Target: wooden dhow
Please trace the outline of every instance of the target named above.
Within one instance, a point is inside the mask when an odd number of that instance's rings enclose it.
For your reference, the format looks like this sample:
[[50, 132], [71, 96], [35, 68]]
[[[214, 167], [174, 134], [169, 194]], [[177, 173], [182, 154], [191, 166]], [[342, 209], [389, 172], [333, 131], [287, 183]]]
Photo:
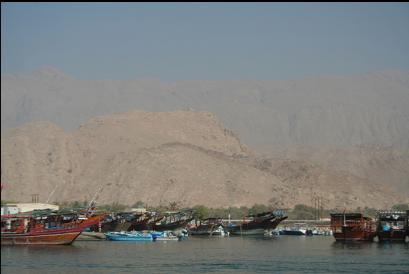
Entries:
[[103, 215], [87, 216], [81, 215], [78, 213], [70, 213], [68, 214], [56, 212], [42, 212], [38, 213], [30, 213], [11, 215], [5, 215], [1, 216], [1, 245], [67, 245], [72, 244], [82, 231], [88, 227], [99, 223]]
[[331, 213], [331, 230], [333, 231], [333, 235], [337, 241], [372, 241], [376, 235], [376, 223], [369, 217], [364, 216], [360, 213], [344, 213]]
[[264, 234], [268, 231], [274, 230], [278, 225], [279, 223], [288, 218], [288, 217], [281, 214], [276, 214], [271, 211], [265, 212], [259, 214], [246, 216], [239, 224], [229, 224], [226, 228], [229, 233], [235, 235], [251, 235]]

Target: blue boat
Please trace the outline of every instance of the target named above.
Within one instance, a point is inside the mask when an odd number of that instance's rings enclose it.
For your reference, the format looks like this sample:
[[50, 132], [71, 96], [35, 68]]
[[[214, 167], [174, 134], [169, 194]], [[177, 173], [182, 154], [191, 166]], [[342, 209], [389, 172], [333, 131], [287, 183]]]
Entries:
[[112, 241], [153, 241], [153, 237], [151, 233], [146, 233], [135, 231], [131, 231], [133, 232], [111, 232], [105, 233], [106, 239]]

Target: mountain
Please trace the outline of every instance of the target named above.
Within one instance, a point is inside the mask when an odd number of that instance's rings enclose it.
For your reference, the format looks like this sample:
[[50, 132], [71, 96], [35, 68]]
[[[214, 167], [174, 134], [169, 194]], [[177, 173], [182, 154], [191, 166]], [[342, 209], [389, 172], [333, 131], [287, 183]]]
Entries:
[[304, 146], [316, 148], [338, 148], [375, 145], [389, 147], [399, 150], [409, 150], [409, 72], [397, 71], [389, 71], [357, 76], [337, 76], [315, 77], [294, 80], [272, 81], [241, 80], [229, 81], [186, 81], [166, 82], [151, 79], [129, 80], [79, 80], [53, 68], [47, 68], [23, 75], [2, 75], [1, 88], [2, 103], [1, 122], [3, 131], [32, 121], [51, 121], [71, 131], [92, 117], [137, 109], [149, 111], [168, 111], [192, 109], [214, 113], [224, 125], [237, 133], [244, 142], [257, 151], [270, 155], [295, 146]]
[[32, 194], [40, 194], [40, 201], [89, 201], [102, 186], [97, 202], [104, 203], [118, 202], [132, 204], [139, 200], [151, 205], [166, 205], [175, 201], [185, 206], [202, 204], [213, 207], [226, 206], [249, 206], [255, 203], [273, 204], [278, 207], [291, 207], [298, 203], [310, 204], [312, 195], [326, 196], [327, 207], [348, 207], [365, 206], [386, 207], [392, 202], [404, 201], [405, 197], [391, 190], [376, 186], [355, 176], [329, 170], [320, 166], [294, 160], [261, 158], [244, 144], [229, 130], [223, 127], [213, 114], [206, 112], [185, 111], [161, 112], [132, 111], [92, 118], [76, 130], [68, 132], [49, 122], [33, 122], [10, 130], [1, 137], [1, 180], [6, 186], [2, 192], [2, 199], [24, 201], [29, 201]]
[[[15, 145], [21, 147], [8, 156], [6, 165], [2, 164], [2, 180], [21, 182], [22, 176], [32, 182], [47, 178], [47, 190], [60, 180], [84, 180], [100, 174], [100, 169], [113, 168], [103, 160], [110, 157], [119, 162], [117, 153], [121, 153], [132, 162], [143, 163], [129, 155], [143, 149], [165, 149], [164, 144], [188, 144], [183, 153], [194, 148], [196, 154], [212, 151], [231, 157], [243, 164], [262, 171], [265, 176], [275, 176], [272, 181], [280, 180], [292, 195], [285, 195], [283, 203], [290, 199], [307, 202], [314, 193], [323, 190], [322, 195], [332, 192], [345, 191], [345, 201], [353, 198], [347, 196], [355, 185], [366, 188], [359, 190], [350, 204], [363, 204], [373, 198], [366, 196], [365, 192], [372, 193], [375, 188], [387, 198], [378, 200], [392, 203], [409, 198], [409, 71], [386, 71], [353, 76], [327, 76], [290, 80], [250, 80], [216, 81], [204, 80], [168, 82], [152, 79], [124, 80], [80, 80], [54, 68], [47, 67], [26, 75], [1, 75], [1, 110], [2, 144], [17, 134]], [[50, 147], [56, 150], [49, 155], [58, 157], [38, 175], [38, 166], [49, 161], [45, 154], [38, 159], [41, 163], [21, 169], [9, 166], [22, 156], [35, 159]], [[32, 132], [36, 139], [21, 133], [33, 127], [37, 129]], [[205, 113], [210, 116], [188, 120], [195, 113]], [[129, 124], [123, 116], [126, 111], [136, 122]], [[27, 141], [44, 147], [34, 152]], [[220, 139], [223, 133], [231, 137], [227, 148], [224, 140]], [[77, 163], [88, 167], [92, 163], [92, 170], [75, 167]], [[73, 173], [53, 172], [60, 167]], [[340, 199], [330, 202], [333, 206], [342, 203]], [[299, 189], [301, 194], [294, 194], [295, 189]], [[82, 156], [89, 160], [82, 163]], [[214, 120], [217, 125], [207, 124]], [[42, 138], [43, 131], [49, 134]], [[49, 121], [45, 127], [42, 121]], [[127, 112], [135, 109], [143, 110]]]

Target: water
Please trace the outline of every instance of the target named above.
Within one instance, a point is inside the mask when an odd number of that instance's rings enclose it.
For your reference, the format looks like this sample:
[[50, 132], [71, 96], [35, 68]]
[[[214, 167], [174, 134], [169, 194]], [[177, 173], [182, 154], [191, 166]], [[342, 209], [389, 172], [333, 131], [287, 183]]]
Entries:
[[72, 246], [1, 246], [1, 273], [73, 273], [78, 274], [89, 273], [409, 273], [409, 244], [352, 243], [348, 244], [336, 243], [333, 237], [274, 236], [276, 237], [249, 237], [203, 238], [191, 237], [187, 240], [179, 242], [175, 241], [163, 242], [121, 242], [99, 241], [75, 241]]

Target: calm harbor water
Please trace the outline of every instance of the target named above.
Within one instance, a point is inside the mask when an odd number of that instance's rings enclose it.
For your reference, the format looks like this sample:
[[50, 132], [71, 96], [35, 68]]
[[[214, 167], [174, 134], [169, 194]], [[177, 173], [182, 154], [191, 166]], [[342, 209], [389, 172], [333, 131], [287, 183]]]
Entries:
[[247, 237], [203, 238], [191, 237], [186, 240], [178, 242], [121, 242], [99, 241], [75, 241], [72, 246], [1, 246], [1, 273], [8, 273], [121, 273], [409, 273], [409, 244], [352, 243], [348, 244], [336, 243], [333, 237], [322, 237], [275, 236], [271, 237]]

